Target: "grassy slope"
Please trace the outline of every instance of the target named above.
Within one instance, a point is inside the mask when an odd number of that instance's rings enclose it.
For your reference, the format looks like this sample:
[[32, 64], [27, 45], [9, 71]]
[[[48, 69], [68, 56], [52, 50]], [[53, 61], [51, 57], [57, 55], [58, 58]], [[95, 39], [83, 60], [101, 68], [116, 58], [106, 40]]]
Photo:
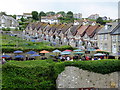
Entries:
[[2, 73], [3, 79], [3, 88], [35, 88], [41, 90], [46, 89], [51, 90], [49, 89], [53, 90], [54, 87], [55, 89], [55, 81], [58, 75], [59, 74], [64, 70], [65, 66], [75, 66], [83, 69], [86, 70], [105, 74], [117, 71], [120, 71], [120, 60], [108, 60], [90, 61], [84, 61], [64, 62], [60, 62], [56, 63], [51, 61], [52, 60], [46, 60], [44, 61], [40, 60], [36, 60], [34, 61], [12, 61], [7, 63], [3, 65], [3, 75]]
[[[2, 37], [2, 51], [4, 52], [8, 52], [6, 53], [11, 52], [12, 52], [16, 50], [22, 50], [26, 52], [27, 51], [33, 50], [36, 51], [44, 50], [44, 49], [49, 51], [53, 51], [53, 50], [57, 48], [48, 45], [50, 43], [46, 42], [32, 42], [24, 40], [21, 39], [13, 36], [3, 35], [1, 37], [0, 35], [0, 40]], [[70, 46], [65, 45], [67, 46], [56, 47], [58, 48], [57, 49], [61, 50], [70, 49], [74, 49]]]

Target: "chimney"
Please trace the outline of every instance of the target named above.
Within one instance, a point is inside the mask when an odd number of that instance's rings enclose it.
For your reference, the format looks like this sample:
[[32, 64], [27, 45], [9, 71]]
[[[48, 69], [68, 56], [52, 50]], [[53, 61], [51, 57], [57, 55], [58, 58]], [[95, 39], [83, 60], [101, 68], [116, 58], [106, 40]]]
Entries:
[[107, 30], [108, 29], [108, 25], [105, 25], [105, 29]]

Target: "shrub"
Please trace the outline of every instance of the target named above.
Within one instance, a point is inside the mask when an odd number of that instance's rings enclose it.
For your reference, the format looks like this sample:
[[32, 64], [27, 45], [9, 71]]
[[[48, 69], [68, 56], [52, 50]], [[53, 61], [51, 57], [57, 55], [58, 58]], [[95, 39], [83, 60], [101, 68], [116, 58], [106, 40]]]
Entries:
[[23, 89], [27, 88], [43, 90], [55, 90], [56, 84], [56, 80], [59, 74], [64, 70], [66, 66], [72, 66], [79, 67], [81, 69], [90, 71], [98, 73], [107, 74], [113, 72], [120, 71], [120, 60], [107, 60], [89, 61], [75, 61], [71, 62], [71, 61], [64, 62], [60, 62], [56, 63], [48, 60], [37, 60], [33, 61], [11, 61], [7, 63], [2, 66], [3, 73], [2, 74], [3, 78], [2, 76], [3, 81], [2, 79], [3, 86], [2, 87], [7, 89], [8, 88], [14, 88], [14, 89], [18, 88]]

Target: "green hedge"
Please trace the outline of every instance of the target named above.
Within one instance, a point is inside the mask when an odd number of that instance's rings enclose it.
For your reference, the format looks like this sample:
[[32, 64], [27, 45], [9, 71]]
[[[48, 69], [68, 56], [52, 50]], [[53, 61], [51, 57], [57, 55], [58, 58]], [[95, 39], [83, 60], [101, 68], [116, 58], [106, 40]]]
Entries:
[[120, 60], [107, 60], [89, 61], [76, 61], [70, 62], [72, 61], [62, 62], [58, 62], [56, 63], [51, 60], [35, 60], [33, 61], [11, 61], [7, 63], [2, 66], [3, 73], [2, 74], [3, 77], [1, 78], [3, 79], [2, 82], [3, 83], [2, 86], [4, 88], [21, 88], [19, 89], [28, 88], [33, 88], [39, 90], [55, 90], [56, 85], [56, 81], [58, 74], [59, 74], [64, 70], [66, 66], [72, 66], [79, 67], [81, 69], [90, 71], [98, 73], [106, 74], [117, 71], [120, 71]]
[[69, 62], [65, 62], [65, 66], [75, 66], [80, 68], [84, 70], [87, 70], [93, 72], [99, 73], [106, 74], [117, 71], [120, 71], [120, 67], [119, 69], [120, 65], [120, 60], [97, 60], [93, 61], [83, 61]]

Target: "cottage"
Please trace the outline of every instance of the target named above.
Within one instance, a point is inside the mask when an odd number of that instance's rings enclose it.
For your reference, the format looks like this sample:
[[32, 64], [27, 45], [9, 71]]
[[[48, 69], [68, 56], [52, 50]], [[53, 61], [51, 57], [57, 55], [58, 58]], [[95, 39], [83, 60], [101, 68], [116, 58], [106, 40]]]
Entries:
[[90, 25], [83, 25], [77, 30], [77, 34], [75, 35], [75, 39], [80, 39], [85, 35], [86, 31], [89, 26]]

